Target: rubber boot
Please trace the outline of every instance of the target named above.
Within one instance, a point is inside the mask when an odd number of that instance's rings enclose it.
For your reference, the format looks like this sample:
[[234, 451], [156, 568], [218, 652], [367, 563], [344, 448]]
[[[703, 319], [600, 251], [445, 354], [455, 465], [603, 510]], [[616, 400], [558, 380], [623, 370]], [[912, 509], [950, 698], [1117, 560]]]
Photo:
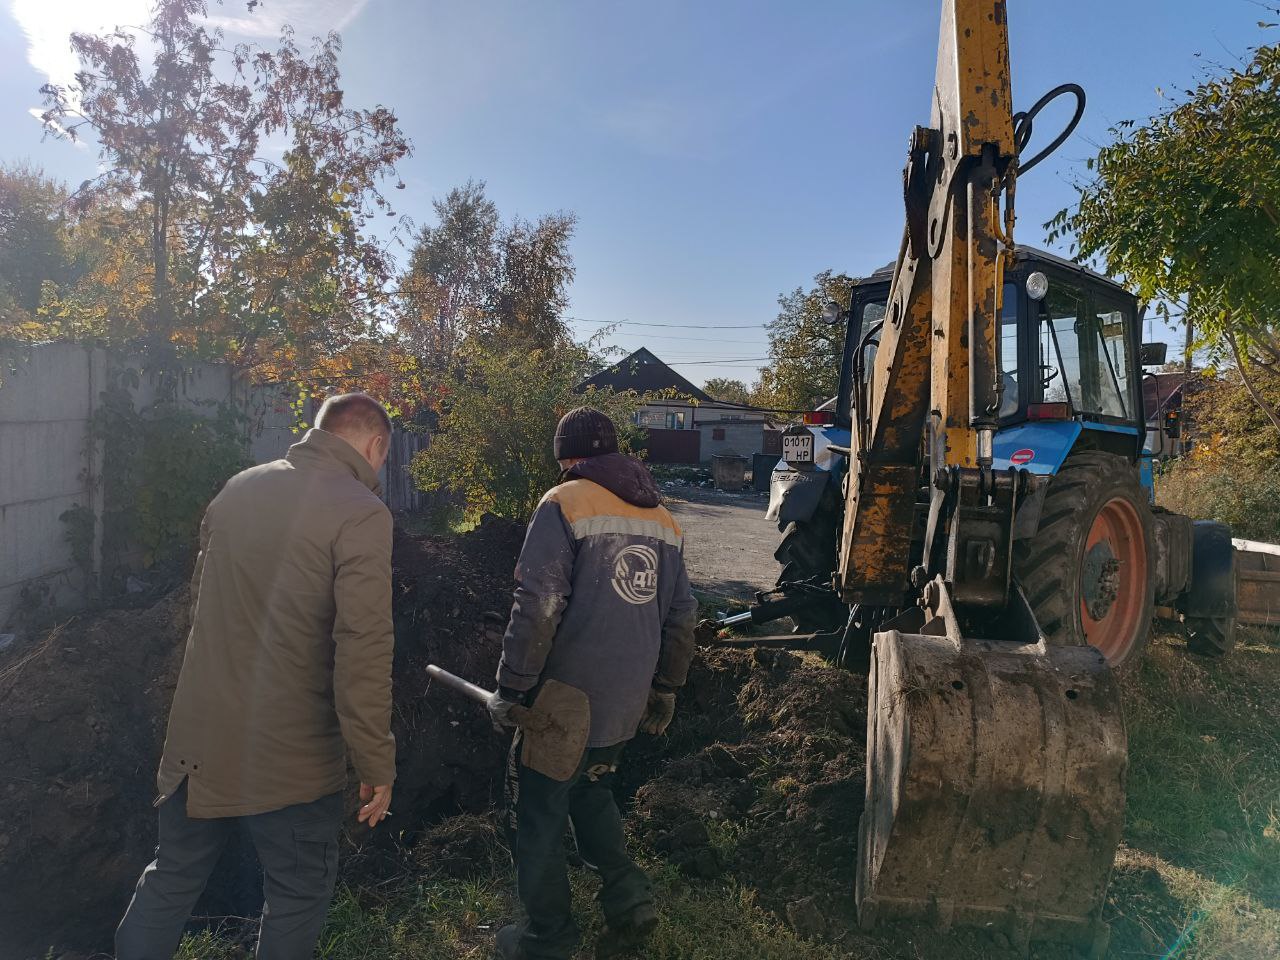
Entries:
[[643, 946], [652, 935], [658, 924], [658, 917], [655, 906], [651, 901], [638, 905], [622, 917], [609, 922], [597, 940], [595, 951], [596, 960], [605, 960], [628, 952]]
[[495, 960], [526, 960], [527, 956], [520, 944], [521, 936], [521, 930], [519, 924], [508, 924], [500, 929], [496, 936], [495, 943]]

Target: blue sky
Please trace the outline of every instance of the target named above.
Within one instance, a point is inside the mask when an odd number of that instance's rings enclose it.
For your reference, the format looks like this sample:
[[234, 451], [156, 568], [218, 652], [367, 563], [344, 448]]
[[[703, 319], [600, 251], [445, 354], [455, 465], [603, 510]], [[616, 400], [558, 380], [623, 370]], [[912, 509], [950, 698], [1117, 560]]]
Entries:
[[[628, 349], [646, 345], [698, 384], [714, 375], [753, 380], [779, 293], [804, 284], [824, 267], [865, 274], [893, 257], [902, 228], [900, 179], [909, 130], [928, 119], [940, 5], [932, 0], [817, 2], [714, 0], [624, 2], [477, 0], [266, 0], [253, 16], [238, 2], [212, 8], [234, 35], [270, 38], [286, 20], [304, 37], [337, 27], [344, 37], [343, 74], [350, 104], [391, 106], [416, 146], [401, 172], [408, 189], [393, 193], [401, 211], [421, 223], [431, 218], [430, 199], [469, 179], [483, 180], [505, 217], [568, 209], [579, 216], [571, 313], [579, 334], [621, 322], [610, 341]], [[1145, 117], [1162, 106], [1162, 94], [1191, 85], [1207, 63], [1233, 64], [1264, 36], [1255, 24], [1268, 13], [1252, 0], [1009, 0], [1014, 102], [1024, 108], [1057, 83], [1079, 81], [1090, 96], [1085, 121], [1066, 146], [1019, 183], [1019, 241], [1043, 244], [1042, 222], [1073, 199], [1070, 184], [1116, 120]], [[0, 160], [27, 158], [74, 184], [95, 172], [94, 150], [42, 139], [32, 115], [40, 83], [75, 69], [64, 38], [70, 30], [141, 22], [148, 0], [3, 0], [0, 31]], [[1062, 115], [1046, 113], [1036, 127], [1048, 135]]]

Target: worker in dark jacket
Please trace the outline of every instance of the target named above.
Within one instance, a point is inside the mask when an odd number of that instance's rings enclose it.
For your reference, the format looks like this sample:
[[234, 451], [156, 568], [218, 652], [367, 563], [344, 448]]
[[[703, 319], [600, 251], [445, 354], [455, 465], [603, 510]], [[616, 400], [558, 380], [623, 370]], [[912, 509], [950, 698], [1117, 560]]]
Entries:
[[572, 956], [580, 935], [573, 919], [563, 840], [567, 821], [571, 821], [579, 852], [602, 878], [599, 899], [608, 925], [596, 946], [596, 957], [609, 957], [644, 943], [658, 923], [650, 883], [626, 852], [621, 818], [610, 787], [624, 747], [638, 730], [661, 735], [674, 717], [676, 690], [684, 684], [692, 652], [696, 610], [683, 560], [681, 530], [664, 506], [648, 470], [639, 461], [618, 453], [615, 427], [604, 413], [585, 407], [568, 412], [557, 427], [553, 450], [563, 470], [562, 482], [543, 497], [531, 520], [516, 570], [517, 587], [490, 709], [497, 724], [510, 726], [510, 707], [534, 701], [541, 683], [553, 679], [585, 692], [590, 706], [590, 736], [574, 777], [560, 783], [525, 764], [518, 731], [510, 757], [507, 782], [508, 824], [520, 898], [528, 919], [501, 929], [497, 939], [499, 957], [561, 960]]
[[171, 710], [158, 779], [159, 844], [155, 861], [146, 867], [116, 937], [117, 960], [165, 960], [173, 956], [185, 924], [229, 838], [240, 828], [250, 835], [263, 867], [265, 903], [257, 956], [262, 960], [300, 960], [311, 957], [334, 891], [348, 753], [362, 783], [360, 820], [374, 826], [387, 814], [395, 775], [395, 742], [390, 728], [393, 637], [391, 614], [391, 515], [379, 496], [378, 472], [387, 455], [391, 426], [386, 410], [364, 393], [332, 397], [322, 406], [313, 429], [280, 460], [252, 468], [230, 479], [205, 513], [192, 589], [192, 624]]

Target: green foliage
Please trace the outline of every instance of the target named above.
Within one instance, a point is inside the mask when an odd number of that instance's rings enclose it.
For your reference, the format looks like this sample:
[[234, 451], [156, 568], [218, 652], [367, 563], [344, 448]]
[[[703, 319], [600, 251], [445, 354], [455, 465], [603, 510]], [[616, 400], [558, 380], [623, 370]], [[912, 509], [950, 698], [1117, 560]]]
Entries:
[[1265, 371], [1280, 375], [1280, 201], [1280, 45], [1260, 45], [1242, 67], [1204, 80], [1181, 101], [1142, 125], [1124, 122], [1111, 131], [1114, 138], [1090, 164], [1095, 179], [1081, 186], [1077, 211], [1062, 211], [1049, 223], [1051, 240], [1063, 235], [1073, 236], [1083, 257], [1102, 255], [1111, 273], [1124, 276], [1140, 297], [1167, 313], [1169, 303], [1182, 301], [1187, 320], [1193, 322], [1202, 342], [1245, 367], [1251, 357]]
[[76, 503], [60, 515], [59, 519], [64, 525], [64, 538], [70, 547], [74, 563], [85, 577], [87, 582], [92, 582], [95, 568], [94, 546], [95, 548], [97, 519], [92, 509]]
[[68, 195], [62, 185], [44, 176], [40, 170], [25, 164], [0, 165], [0, 335], [15, 339], [28, 339], [40, 326], [36, 319], [45, 295], [45, 285], [59, 286], [70, 280], [73, 273], [73, 260], [66, 235], [64, 205]]
[[418, 486], [425, 491], [451, 491], [462, 496], [468, 520], [488, 512], [519, 521], [526, 520], [545, 491], [556, 483], [560, 472], [551, 449], [557, 420], [568, 410], [581, 405], [596, 406], [612, 418], [619, 431], [620, 447], [625, 451], [636, 450], [641, 434], [632, 424], [633, 414], [643, 399], [632, 392], [594, 391], [575, 393], [574, 388], [584, 379], [591, 355], [585, 347], [565, 345], [530, 350], [525, 342], [487, 338], [485, 344], [473, 343], [463, 353], [460, 368], [444, 377], [444, 412], [430, 446], [415, 457], [411, 471]]
[[800, 288], [779, 297], [779, 315], [769, 326], [771, 366], [762, 370], [755, 402], [778, 409], [810, 409], [837, 394], [845, 330], [844, 324], [828, 325], [822, 318], [823, 307], [831, 300], [848, 306], [853, 282], [848, 276], [827, 270], [815, 276], [813, 287], [807, 291]]
[[210, 417], [165, 401], [139, 412], [126, 386], [116, 385], [104, 391], [90, 428], [91, 439], [102, 444], [103, 524], [104, 571], [127, 568], [130, 555], [139, 550], [144, 567], [184, 563], [191, 554], [204, 510], [227, 479], [250, 464], [246, 455], [243, 416], [225, 405], [216, 405]]
[[715, 399], [732, 403], [748, 404], [752, 402], [752, 392], [743, 381], [725, 378], [711, 378], [706, 381], [703, 386], [704, 391]]

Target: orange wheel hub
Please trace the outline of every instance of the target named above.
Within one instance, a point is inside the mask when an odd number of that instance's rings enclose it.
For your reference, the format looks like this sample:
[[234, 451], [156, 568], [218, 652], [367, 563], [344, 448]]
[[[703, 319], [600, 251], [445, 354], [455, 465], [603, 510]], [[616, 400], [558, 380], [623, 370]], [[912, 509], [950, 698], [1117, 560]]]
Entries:
[[1141, 520], [1134, 505], [1127, 499], [1116, 497], [1104, 504], [1096, 516], [1086, 539], [1080, 573], [1081, 616], [1086, 639], [1114, 665], [1124, 662], [1145, 627], [1142, 618], [1148, 576], [1146, 544]]

